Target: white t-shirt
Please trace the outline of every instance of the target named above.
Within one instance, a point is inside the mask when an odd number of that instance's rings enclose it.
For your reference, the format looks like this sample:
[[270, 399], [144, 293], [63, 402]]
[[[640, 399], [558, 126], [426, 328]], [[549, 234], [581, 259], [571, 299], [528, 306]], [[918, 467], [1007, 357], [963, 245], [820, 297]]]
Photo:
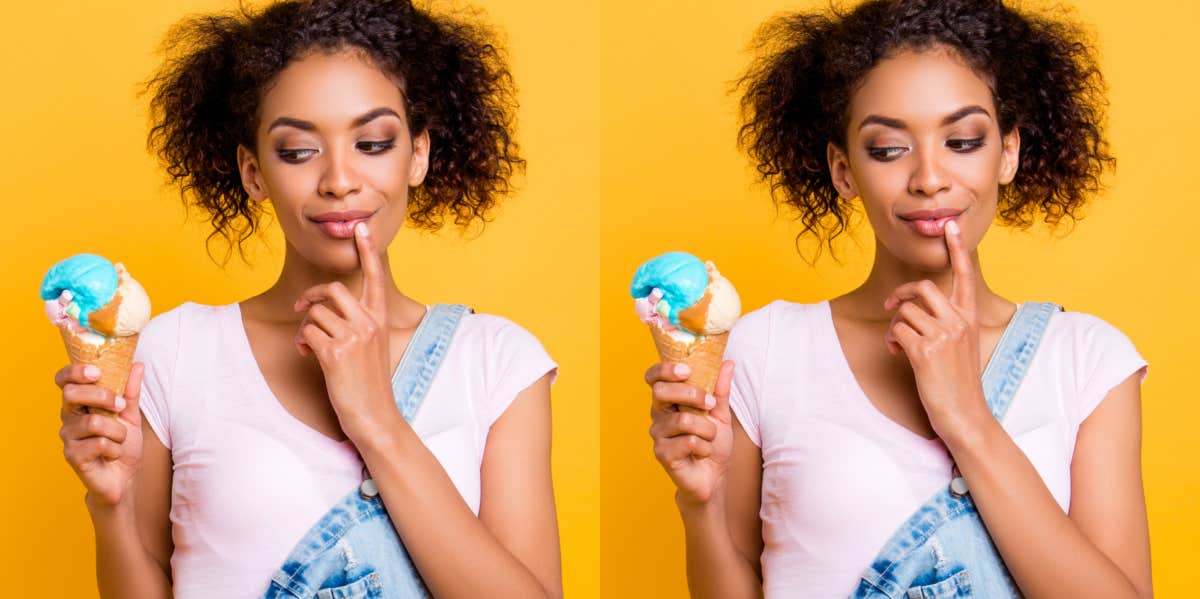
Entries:
[[[917, 508], [950, 482], [952, 462], [941, 440], [927, 440], [884, 416], [874, 407], [853, 376], [835, 332], [828, 302], [801, 304], [777, 301], [744, 316], [732, 330], [725, 357], [737, 363], [730, 396], [731, 408], [751, 440], [762, 449], [763, 471], [760, 513], [764, 546], [761, 559], [766, 597], [844, 597], [853, 591], [861, 574], [891, 536]], [[1062, 312], [1052, 315], [1040, 345], [1002, 423], [1036, 469], [1065, 512], [1070, 504], [1070, 468], [1078, 427], [1114, 386], [1147, 365], [1124, 334], [1095, 316], [1075, 312]]]
[[[254, 360], [237, 305], [212, 306], [186, 303], [153, 319], [143, 330], [135, 357], [146, 364], [140, 407], [154, 433], [171, 452], [174, 465], [170, 514], [175, 549], [171, 559], [175, 598], [256, 597], [266, 590], [271, 576], [306, 532], [336, 503], [361, 482], [362, 461], [350, 441], [338, 442], [295, 419], [274, 397]], [[489, 429], [522, 390], [556, 367], [536, 338], [512, 322], [492, 315], [468, 314], [459, 325], [448, 352], [411, 426], [434, 454], [472, 510], [478, 514], [480, 499], [480, 467]]]

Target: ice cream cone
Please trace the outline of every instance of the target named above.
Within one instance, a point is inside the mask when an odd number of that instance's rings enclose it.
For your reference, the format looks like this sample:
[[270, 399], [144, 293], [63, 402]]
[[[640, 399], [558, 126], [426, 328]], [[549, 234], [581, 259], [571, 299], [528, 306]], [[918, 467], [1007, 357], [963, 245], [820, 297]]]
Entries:
[[[650, 328], [661, 362], [686, 363], [692, 370], [687, 382], [702, 388], [709, 394], [713, 393], [723, 359], [724, 352], [728, 338], [728, 332], [698, 337], [690, 344], [671, 337], [671, 333], [658, 326], [651, 324]], [[679, 409], [704, 414], [708, 411], [681, 405]]]
[[[112, 338], [106, 343], [98, 345], [88, 343], [79, 335], [64, 327], [59, 329], [72, 364], [84, 363], [97, 366], [101, 371], [101, 376], [97, 384], [112, 391], [119, 396], [123, 396], [131, 367], [139, 335]], [[112, 414], [109, 410], [93, 409], [89, 411]]]

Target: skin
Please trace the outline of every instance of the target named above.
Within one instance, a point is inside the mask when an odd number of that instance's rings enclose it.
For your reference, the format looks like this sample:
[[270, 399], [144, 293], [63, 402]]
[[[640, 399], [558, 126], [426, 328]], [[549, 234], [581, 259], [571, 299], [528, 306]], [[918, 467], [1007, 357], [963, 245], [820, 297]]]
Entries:
[[[1079, 430], [1071, 466], [1071, 504], [1065, 515], [1029, 461], [987, 409], [979, 376], [1016, 306], [988, 289], [980, 267], [977, 247], [996, 215], [998, 188], [1015, 176], [1020, 139], [1016, 133], [1001, 134], [988, 83], [946, 50], [934, 49], [922, 52], [902, 52], [876, 65], [851, 100], [846, 147], [828, 146], [832, 181], [842, 198], [860, 198], [876, 235], [876, 259], [867, 280], [858, 288], [829, 302], [840, 343], [858, 382], [879, 411], [920, 437], [940, 437], [952, 454], [998, 550], [1025, 597], [1152, 597], [1148, 530], [1140, 467], [1140, 376], [1137, 372], [1112, 389]], [[706, 417], [678, 411], [676, 406], [704, 407], [704, 392], [687, 383], [686, 365], [656, 364], [645, 373], [653, 394], [651, 431], [656, 455], [677, 486], [676, 500], [685, 524], [689, 583], [693, 597], [758, 597], [762, 595], [760, 498], [763, 458], [729, 410], [728, 398], [733, 362], [725, 363], [715, 391], [715, 406]], [[964, 210], [938, 237], [921, 237], [897, 216], [908, 211], [943, 207]], [[984, 111], [962, 116], [962, 108], [974, 106]], [[881, 124], [872, 115], [904, 122]]]
[[[243, 323], [259, 367], [279, 402], [297, 419], [330, 438], [352, 440], [370, 471], [394, 524], [430, 591], [437, 597], [557, 597], [562, 595], [558, 537], [550, 473], [550, 407], [549, 374], [525, 388], [490, 430], [481, 468], [481, 507], [477, 518], [442, 468], [401, 415], [393, 399], [390, 378], [426, 308], [402, 293], [394, 282], [386, 248], [405, 220], [408, 191], [422, 183], [428, 166], [430, 139], [426, 131], [409, 131], [400, 84], [358, 53], [344, 50], [335, 54], [311, 53], [291, 63], [277, 78], [263, 99], [255, 149], [237, 148], [243, 184], [253, 201], [271, 201], [288, 245], [279, 279], [265, 292], [241, 303]], [[102, 597], [169, 597], [171, 455], [140, 417], [138, 409], [142, 364], [135, 364], [123, 399], [95, 385], [81, 366], [66, 366], [55, 377], [63, 392], [63, 435], [66, 457], [88, 489], [87, 502], [96, 529], [99, 583]], [[356, 229], [353, 240], [328, 237], [307, 216], [341, 210], [370, 210], [374, 214]], [[118, 417], [85, 413], [85, 407], [115, 408], [119, 399], [125, 404]], [[312, 127], [272, 126], [281, 116], [306, 122]], [[352, 122], [369, 113], [375, 117], [357, 126]]]

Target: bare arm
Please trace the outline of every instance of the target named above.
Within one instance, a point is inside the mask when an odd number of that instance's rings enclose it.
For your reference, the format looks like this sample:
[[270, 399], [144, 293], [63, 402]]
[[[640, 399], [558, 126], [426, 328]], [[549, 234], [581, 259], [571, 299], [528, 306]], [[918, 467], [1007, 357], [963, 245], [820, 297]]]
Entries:
[[557, 527], [550, 473], [550, 411], [549, 374], [525, 389], [492, 427], [483, 459], [481, 509], [477, 519], [439, 463], [403, 419], [388, 426], [377, 442], [359, 447], [396, 528], [433, 596], [441, 598], [507, 597], [522, 598], [562, 596]]
[[97, 578], [101, 597], [159, 597], [168, 598], [172, 596], [170, 557], [173, 550], [169, 518], [172, 467], [170, 454], [143, 419], [142, 432], [144, 441], [142, 463], [136, 476], [134, 500], [115, 506], [95, 505], [89, 496], [88, 503], [96, 534]]
[[[731, 413], [728, 398], [734, 363], [726, 362], [717, 381], [712, 405], [707, 405], [704, 390], [685, 382], [691, 373], [677, 369], [678, 364], [658, 363], [647, 371], [646, 380], [653, 392], [651, 415], [654, 422], [650, 430], [657, 458], [677, 486], [676, 499], [685, 528], [689, 588], [693, 598], [756, 598], [762, 596], [760, 558], [762, 550], [761, 523], [758, 515], [761, 490], [761, 454]], [[708, 413], [679, 410], [681, 406]]]
[[1020, 588], [1029, 598], [1152, 598], [1148, 530], [1140, 467], [1140, 374], [1135, 374], [1113, 389], [1080, 428], [1072, 465], [1072, 498], [1069, 516], [1063, 512], [1027, 458], [997, 422], [979, 427], [979, 432], [965, 439], [947, 440], [991, 536]]
[[[142, 366], [135, 363], [122, 398], [94, 383], [97, 377], [87, 375], [83, 365], [71, 365], [59, 371], [55, 382], [63, 389], [62, 426], [60, 433], [64, 443], [64, 455], [88, 491], [85, 499], [95, 530], [98, 590], [107, 599], [124, 597], [171, 598], [169, 522], [166, 515], [170, 491], [170, 455], [142, 420], [139, 406]], [[86, 408], [98, 408], [109, 412], [88, 413]]]
[[890, 352], [903, 351], [912, 366], [922, 402], [933, 427], [953, 455], [993, 541], [1022, 592], [1030, 598], [1135, 598], [1151, 596], [1147, 524], [1140, 469], [1140, 374], [1134, 374], [1112, 390], [1080, 428], [1073, 457], [1071, 516], [1064, 513], [1027, 457], [989, 411], [980, 380], [980, 352], [975, 292], [980, 277], [955, 220], [944, 227], [953, 275], [949, 297], [929, 279], [898, 286], [885, 301], [884, 309], [897, 311], [885, 340]]
[[677, 503], [684, 521], [687, 551], [687, 567], [689, 590], [693, 598], [763, 597], [761, 564], [762, 542], [760, 516], [762, 462], [760, 450], [748, 437], [734, 417], [734, 444], [732, 457], [723, 488], [707, 504], [691, 504], [677, 492]]

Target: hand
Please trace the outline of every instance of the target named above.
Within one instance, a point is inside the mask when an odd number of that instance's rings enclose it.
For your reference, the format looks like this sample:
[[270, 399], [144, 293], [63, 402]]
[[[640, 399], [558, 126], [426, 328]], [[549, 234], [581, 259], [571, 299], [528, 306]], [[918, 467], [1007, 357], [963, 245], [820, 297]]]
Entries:
[[361, 223], [355, 227], [355, 239], [363, 275], [363, 289], [359, 298], [355, 298], [342, 283], [336, 282], [314, 286], [303, 293], [294, 306], [295, 311], [308, 311], [296, 338], [297, 349], [302, 356], [315, 355], [323, 372], [329, 397], [345, 433], [353, 440], [380, 422], [378, 416], [389, 409], [397, 411], [391, 388], [389, 335], [383, 266], [374, 250], [367, 226]]
[[105, 506], [112, 507], [132, 499], [133, 481], [141, 460], [143, 444], [139, 406], [141, 383], [144, 366], [140, 363], [134, 363], [122, 398], [96, 383], [100, 377], [98, 367], [82, 364], [67, 365], [55, 374], [55, 383], [62, 391], [62, 399], [60, 436], [64, 445], [64, 456], [88, 491], [91, 500]]
[[895, 289], [885, 301], [884, 310], [897, 310], [885, 339], [889, 352], [895, 355], [902, 351], [912, 366], [921, 400], [935, 432], [944, 439], [961, 428], [972, 417], [989, 412], [981, 385], [979, 335], [975, 304], [975, 289], [977, 274], [956, 222], [950, 220], [944, 228], [953, 276], [951, 297], [947, 298], [933, 282], [928, 280], [907, 283]]
[[682, 500], [697, 503], [707, 503], [721, 487], [731, 457], [733, 444], [732, 422], [728, 399], [734, 364], [728, 361], [722, 365], [711, 400], [707, 399], [704, 389], [685, 383], [691, 371], [685, 364], [657, 363], [646, 372], [645, 379], [652, 389], [650, 437], [654, 440], [654, 454], [677, 487]]

